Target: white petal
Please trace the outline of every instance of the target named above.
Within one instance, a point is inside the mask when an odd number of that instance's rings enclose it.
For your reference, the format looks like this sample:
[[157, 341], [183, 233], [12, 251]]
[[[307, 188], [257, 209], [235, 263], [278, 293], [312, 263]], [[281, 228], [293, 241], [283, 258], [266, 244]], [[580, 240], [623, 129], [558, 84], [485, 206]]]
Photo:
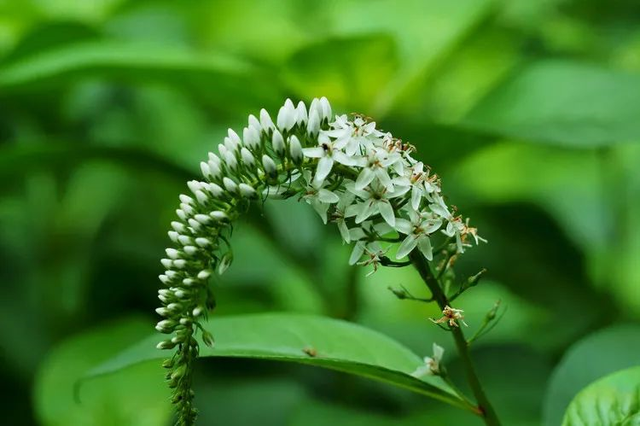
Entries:
[[356, 162], [354, 158], [348, 156], [344, 153], [338, 150], [333, 150], [332, 155], [333, 159], [338, 162], [345, 165], [350, 166], [352, 166], [356, 164]]
[[396, 256], [397, 259], [400, 259], [408, 255], [416, 247], [417, 243], [417, 237], [412, 234], [407, 236], [398, 249]]
[[396, 230], [406, 235], [410, 234], [414, 228], [413, 224], [409, 221], [405, 219], [401, 218], [396, 218], [395, 227]]
[[350, 265], [353, 265], [357, 263], [364, 253], [365, 247], [365, 243], [363, 242], [357, 242], [354, 246], [353, 250], [350, 257], [349, 262]]
[[353, 194], [361, 198], [362, 199], [367, 199], [371, 198], [371, 194], [367, 191], [361, 189], [357, 189], [356, 185], [352, 182], [349, 182], [345, 184], [346, 189]]
[[325, 150], [321, 147], [313, 147], [311, 148], [303, 148], [303, 153], [306, 157], [313, 158], [321, 158], [325, 156]]
[[422, 193], [421, 189], [417, 186], [413, 186], [412, 188], [411, 197], [411, 203], [412, 207], [414, 210], [418, 210], [419, 208], [422, 197]]
[[368, 200], [358, 205], [360, 208], [355, 220], [356, 223], [361, 223], [372, 215], [375, 211], [375, 204], [374, 200]]
[[418, 237], [418, 247], [420, 251], [425, 257], [428, 260], [433, 260], [433, 255], [432, 248], [429, 237], [425, 235]]
[[395, 216], [393, 208], [389, 202], [385, 200], [381, 200], [376, 203], [381, 215], [384, 219], [391, 227], [395, 227]]
[[442, 359], [444, 352], [444, 348], [435, 343], [433, 343], [433, 359], [437, 362], [439, 363]]
[[318, 200], [325, 203], [336, 203], [341, 200], [340, 199], [336, 194], [326, 189], [322, 189], [318, 190]]
[[358, 177], [355, 183], [355, 188], [358, 190], [362, 190], [372, 182], [375, 177], [374, 173], [371, 169], [367, 167], [368, 168], [363, 168]]
[[350, 243], [351, 239], [350, 232], [344, 220], [338, 220], [337, 223], [338, 228], [343, 239], [346, 243]]
[[432, 375], [431, 369], [426, 365], [421, 365], [423, 366], [418, 367], [415, 371], [411, 373], [412, 376], [418, 378], [426, 376]]
[[314, 177], [314, 184], [320, 186], [331, 171], [334, 162], [332, 158], [324, 156], [319, 160], [317, 169], [316, 173]]
[[375, 172], [375, 174], [381, 184], [390, 191], [394, 191], [394, 186], [386, 170], [382, 168], [377, 168]]
[[314, 200], [310, 203], [317, 213], [318, 213], [322, 220], [324, 224], [327, 224], [327, 213], [329, 206], [328, 204], [320, 202], [316, 200]]

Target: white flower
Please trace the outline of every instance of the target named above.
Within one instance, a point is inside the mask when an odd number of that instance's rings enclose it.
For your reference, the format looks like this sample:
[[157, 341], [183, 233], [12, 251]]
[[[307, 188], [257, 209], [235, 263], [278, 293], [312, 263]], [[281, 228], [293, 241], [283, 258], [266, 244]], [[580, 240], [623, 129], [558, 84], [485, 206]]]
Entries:
[[303, 148], [303, 152], [306, 157], [313, 158], [319, 158], [317, 169], [314, 178], [314, 183], [321, 186], [325, 179], [332, 170], [335, 161], [344, 165], [351, 166], [355, 165], [355, 159], [346, 155], [346, 154], [339, 149], [335, 147], [333, 142], [326, 136], [320, 135], [318, 139], [319, 141], [319, 147]]
[[378, 268], [381, 263], [382, 259], [388, 250], [388, 248], [383, 250], [377, 242], [373, 242], [368, 244], [363, 247], [364, 251], [368, 258], [363, 261], [357, 263], [357, 265], [362, 266], [366, 266], [373, 265], [373, 270], [366, 275], [367, 277], [378, 271]]
[[352, 204], [355, 198], [354, 194], [348, 191], [339, 194], [339, 200], [333, 211], [331, 215], [331, 221], [337, 224], [338, 228], [343, 239], [346, 243], [350, 243], [351, 240], [350, 231], [346, 224], [346, 211]]
[[410, 210], [409, 213], [410, 220], [399, 218], [396, 220], [395, 229], [407, 236], [400, 245], [396, 254], [397, 259], [403, 258], [413, 251], [417, 246], [426, 259], [431, 260], [433, 259], [432, 247], [430, 242], [429, 235], [438, 230], [442, 225], [442, 220], [434, 215], [426, 215]]
[[426, 376], [435, 375], [440, 375], [441, 371], [440, 366], [444, 352], [443, 348], [435, 343], [433, 343], [433, 357], [424, 357], [424, 364], [417, 368], [411, 375], [418, 378]]
[[346, 154], [350, 156], [366, 153], [373, 149], [375, 145], [382, 147], [382, 141], [378, 138], [383, 134], [375, 129], [375, 122], [367, 122], [358, 116], [353, 122], [348, 120], [346, 114], [336, 118], [332, 125], [332, 129], [325, 132], [328, 136], [335, 138], [337, 147], [344, 148]]
[[362, 169], [356, 181], [355, 186], [357, 189], [361, 190], [370, 184], [376, 177], [380, 183], [390, 191], [394, 190], [394, 185], [387, 170], [390, 166], [399, 161], [402, 161], [402, 157], [396, 153], [391, 154], [383, 150], [377, 150], [371, 149], [367, 155], [367, 166]]
[[347, 217], [355, 216], [355, 222], [360, 223], [367, 219], [372, 215], [379, 213], [390, 226], [395, 226], [396, 219], [394, 209], [390, 202], [391, 199], [400, 197], [408, 191], [410, 187], [400, 187], [396, 188], [392, 191], [387, 190], [384, 186], [373, 184], [370, 187], [363, 190], [357, 189], [353, 183], [347, 183], [346, 188], [360, 198], [362, 202], [352, 206], [347, 213]]
[[[306, 192], [301, 196], [305, 201], [313, 207], [320, 216], [325, 224], [327, 223], [327, 214], [330, 204], [338, 203], [340, 199], [338, 195], [331, 191], [315, 184], [315, 180], [306, 186]], [[308, 176], [304, 176], [308, 183], [309, 179]]]

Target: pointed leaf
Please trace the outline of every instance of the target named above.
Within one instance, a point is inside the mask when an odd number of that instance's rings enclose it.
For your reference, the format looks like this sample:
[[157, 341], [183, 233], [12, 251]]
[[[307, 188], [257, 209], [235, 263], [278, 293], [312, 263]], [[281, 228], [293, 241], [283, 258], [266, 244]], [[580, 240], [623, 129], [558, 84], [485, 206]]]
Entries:
[[[201, 357], [223, 357], [261, 359], [293, 362], [327, 368], [374, 379], [407, 389], [456, 405], [461, 405], [460, 401], [453, 395], [447, 385], [438, 378], [432, 377], [418, 379], [410, 375], [424, 362], [419, 356], [397, 342], [384, 335], [349, 322], [314, 316], [284, 313], [215, 318], [204, 327], [214, 335], [217, 344], [212, 348], [201, 345]], [[155, 345], [159, 339], [158, 335], [153, 335], [89, 372], [86, 379], [112, 373], [142, 362], [166, 358], [169, 353], [155, 349]]]

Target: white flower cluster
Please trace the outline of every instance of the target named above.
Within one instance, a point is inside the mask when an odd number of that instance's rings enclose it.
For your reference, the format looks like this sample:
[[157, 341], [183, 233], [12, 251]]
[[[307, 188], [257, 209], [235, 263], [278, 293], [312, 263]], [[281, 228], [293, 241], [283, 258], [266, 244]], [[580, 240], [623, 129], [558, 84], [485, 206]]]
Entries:
[[313, 99], [308, 109], [302, 101], [295, 106], [289, 99], [281, 106], [275, 122], [263, 108], [258, 117], [251, 115], [241, 135], [230, 129], [217, 154], [209, 153], [208, 161], [200, 163], [204, 180], [187, 183], [191, 194], [179, 196], [181, 204], [169, 235], [174, 244], [162, 261], [167, 271], [159, 277], [165, 286], [158, 294], [163, 306], [156, 310], [164, 318], [156, 327], [160, 332], [172, 335], [157, 346], [163, 349], [180, 348], [166, 366], [171, 370], [168, 379], [184, 416], [195, 416], [191, 403], [189, 364], [199, 349], [194, 330], [201, 329], [205, 343], [213, 344], [212, 337], [199, 326], [199, 321], [215, 303], [206, 283], [213, 272], [223, 273], [233, 260], [229, 239], [233, 222], [253, 201], [262, 198], [284, 198], [298, 196], [312, 206], [326, 223], [330, 221], [336, 223], [344, 242], [354, 244], [350, 264], [373, 265], [374, 271], [387, 260], [386, 253], [394, 242], [400, 242], [395, 255], [400, 260], [417, 248], [429, 261], [433, 258], [432, 239], [436, 233], [455, 240], [460, 252], [470, 243], [469, 235], [477, 243], [480, 239], [472, 228], [447, 206], [441, 193], [439, 179], [420, 162], [411, 157], [413, 147], [376, 128], [376, 123], [359, 116], [350, 119], [345, 115], [334, 116], [327, 98]]

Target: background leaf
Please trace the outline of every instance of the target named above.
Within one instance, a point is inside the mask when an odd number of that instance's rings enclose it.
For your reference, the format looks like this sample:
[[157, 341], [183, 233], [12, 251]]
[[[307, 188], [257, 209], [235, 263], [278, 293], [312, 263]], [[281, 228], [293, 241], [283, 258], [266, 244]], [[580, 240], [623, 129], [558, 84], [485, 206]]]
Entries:
[[515, 73], [502, 84], [498, 86], [473, 108], [462, 121], [463, 126], [508, 137], [579, 147], [605, 146], [616, 142], [636, 142], [640, 140], [640, 124], [633, 117], [640, 115], [640, 76], [618, 72], [586, 64], [567, 61], [540, 61], [528, 65]]
[[[585, 338], [571, 347], [553, 373], [549, 381], [545, 396], [544, 409], [544, 425], [550, 426], [559, 424], [567, 407], [578, 391], [596, 380], [618, 370], [638, 365], [640, 363], [637, 355], [640, 351], [640, 327], [636, 325], [619, 325], [596, 332]], [[640, 382], [636, 381], [636, 385]]]
[[635, 367], [614, 373], [593, 383], [579, 393], [569, 406], [562, 423], [563, 426], [575, 426], [592, 424], [631, 426], [640, 424], [640, 367]]
[[73, 424], [100, 425], [144, 425], [155, 426], [168, 422], [172, 413], [166, 402], [170, 395], [169, 390], [165, 388], [163, 371], [152, 365], [142, 365], [112, 376], [98, 379], [82, 388], [78, 394], [79, 401], [74, 399], [76, 383], [92, 366], [112, 356], [116, 352], [147, 333], [149, 328], [148, 321], [140, 319], [130, 319], [117, 322], [71, 338], [52, 351], [47, 359], [42, 365], [36, 381], [35, 398], [38, 417], [43, 426], [60, 426]]

